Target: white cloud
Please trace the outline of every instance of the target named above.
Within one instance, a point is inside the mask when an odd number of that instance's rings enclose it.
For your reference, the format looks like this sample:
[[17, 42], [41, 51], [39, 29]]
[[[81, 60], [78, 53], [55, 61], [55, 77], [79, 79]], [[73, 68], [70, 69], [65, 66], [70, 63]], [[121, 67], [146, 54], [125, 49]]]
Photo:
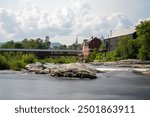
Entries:
[[38, 37], [43, 37], [47, 35], [51, 37], [59, 37], [63, 36], [78, 35], [84, 37], [97, 36], [106, 35], [107, 33], [110, 29], [115, 30], [117, 29], [126, 27], [131, 26], [131, 23], [127, 16], [123, 14], [119, 13], [112, 14], [108, 16], [102, 14], [91, 14], [90, 11], [91, 9], [89, 4], [85, 0], [81, 2], [82, 1], [76, 0], [78, 1], [66, 6], [63, 7], [65, 8], [57, 9], [52, 13], [48, 11], [46, 12], [42, 11], [37, 7], [26, 7], [22, 9], [18, 10], [4, 9], [0, 9], [0, 39], [9, 40], [15, 39], [19, 39], [22, 40], [23, 38]]
[[[99, 15], [91, 17], [92, 18], [87, 18], [87, 20], [82, 21], [86, 23], [82, 24], [80, 25], [82, 25], [80, 30], [79, 33], [80, 35], [85, 36], [90, 36], [94, 35], [95, 36], [99, 36], [104, 35], [106, 38], [106, 36], [109, 32], [109, 30], [114, 30], [112, 31], [117, 30], [123, 28], [129, 27], [133, 25], [131, 23], [127, 16], [123, 15], [125, 14], [119, 14], [121, 13], [118, 14], [114, 13], [116, 14], [112, 14], [109, 16]], [[91, 20], [88, 20], [89, 19]]]
[[150, 16], [149, 18], [145, 18], [141, 19], [138, 20], [135, 25], [137, 26], [138, 25], [143, 21], [147, 21], [150, 20]]

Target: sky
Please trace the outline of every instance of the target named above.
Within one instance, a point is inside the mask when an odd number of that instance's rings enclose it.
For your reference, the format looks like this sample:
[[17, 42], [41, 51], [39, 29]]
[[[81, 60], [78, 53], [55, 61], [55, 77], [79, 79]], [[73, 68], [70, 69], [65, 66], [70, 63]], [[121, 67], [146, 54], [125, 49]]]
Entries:
[[16, 41], [20, 41], [26, 38], [40, 38], [45, 39], [45, 35], [50, 37], [50, 41], [54, 42], [58, 42], [69, 45], [75, 42], [77, 37], [80, 43], [82, 43], [83, 39], [92, 37], [100, 37], [104, 36], [106, 39], [111, 29], [113, 33], [114, 31], [124, 28], [129, 28], [137, 25], [139, 21], [144, 20], [150, 19], [150, 14], [149, 10], [150, 6], [150, 0], [129, 0], [131, 1], [125, 0], [0, 0], [0, 42], [4, 42], [12, 40]]

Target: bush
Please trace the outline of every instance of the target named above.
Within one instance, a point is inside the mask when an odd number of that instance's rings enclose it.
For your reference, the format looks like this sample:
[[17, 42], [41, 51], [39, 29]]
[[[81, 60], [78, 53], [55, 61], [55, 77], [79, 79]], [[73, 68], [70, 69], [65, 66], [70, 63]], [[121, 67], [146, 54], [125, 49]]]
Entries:
[[143, 21], [137, 26], [136, 25], [136, 29], [138, 40], [138, 42], [140, 46], [139, 47], [139, 51], [138, 55], [139, 59], [144, 60], [150, 60], [150, 20], [145, 21], [147, 20]]
[[24, 54], [26, 55], [22, 55], [22, 61], [28, 64], [30, 63], [34, 63], [35, 61], [35, 56], [32, 54]]
[[49, 57], [51, 58], [46, 58], [43, 60], [36, 60], [43, 63], [47, 62], [50, 63], [57, 63], [61, 64], [66, 63], [73, 63], [77, 62], [77, 59], [79, 58], [75, 57]]
[[5, 56], [0, 55], [0, 70], [9, 69], [9, 66], [7, 60]]
[[140, 60], [149, 60], [150, 58], [150, 52], [148, 52], [145, 48], [141, 47], [139, 50], [139, 52], [138, 56]]
[[116, 61], [121, 59], [121, 58], [117, 56], [116, 51], [113, 51], [104, 53], [101, 52], [97, 54], [96, 55], [95, 61], [96, 60], [100, 62], [112, 61]]
[[100, 62], [104, 61], [105, 57], [105, 53], [101, 53], [101, 52], [97, 54], [96, 53], [96, 58], [94, 58]]
[[25, 67], [26, 63], [22, 62], [24, 61], [18, 60], [20, 61], [12, 61], [8, 64], [10, 64], [10, 68], [13, 70], [19, 71]]
[[96, 48], [93, 50], [94, 51], [90, 53], [86, 61], [88, 62], [92, 62], [96, 59], [96, 55], [99, 53], [97, 49]]

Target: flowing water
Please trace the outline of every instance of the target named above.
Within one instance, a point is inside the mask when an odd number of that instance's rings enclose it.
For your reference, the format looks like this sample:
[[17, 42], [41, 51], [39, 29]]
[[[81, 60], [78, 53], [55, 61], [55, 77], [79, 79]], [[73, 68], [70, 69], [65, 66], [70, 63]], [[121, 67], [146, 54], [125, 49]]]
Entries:
[[150, 99], [150, 78], [147, 76], [135, 74], [129, 71], [115, 71], [103, 73], [99, 73], [97, 74], [98, 78], [94, 80], [87, 80], [89, 79], [83, 80], [70, 80], [63, 78], [54, 78], [48, 75], [38, 75], [30, 73], [28, 74], [22, 74], [21, 72], [5, 71], [0, 71], [0, 99], [3, 100], [3, 99], [8, 100], [24, 99], [29, 100], [27, 99], [42, 100], [49, 100], [54, 99], [52, 100], [73, 99], [85, 99], [83, 100], [90, 99], [96, 100], [103, 99], [113, 99], [117, 100], [132, 99], [136, 100], [137, 99]]

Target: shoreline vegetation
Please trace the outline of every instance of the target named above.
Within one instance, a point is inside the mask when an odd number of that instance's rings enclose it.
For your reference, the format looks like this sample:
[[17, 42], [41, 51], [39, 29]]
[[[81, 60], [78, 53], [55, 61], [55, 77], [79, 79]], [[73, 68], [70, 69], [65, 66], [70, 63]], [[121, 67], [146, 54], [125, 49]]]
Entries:
[[[132, 71], [132, 72], [144, 75], [150, 76], [150, 61], [145, 61], [134, 59], [129, 59], [116, 61], [110, 62], [100, 62], [96, 60], [92, 61], [94, 62], [84, 63], [79, 63], [77, 57], [54, 57], [42, 59], [39, 59], [32, 54], [24, 54], [19, 52], [15, 53], [13, 52], [11, 53], [4, 53], [0, 55], [0, 70], [9, 70], [20, 71], [24, 73], [29, 72], [33, 72], [37, 74], [49, 74], [52, 76], [59, 77], [63, 77], [86, 78], [95, 79], [96, 77], [96, 73], [99, 72], [101, 73], [111, 71]], [[90, 68], [92, 67], [88, 65], [91, 64], [92, 66], [96, 66], [98, 68]]]
[[4, 56], [0, 55], [0, 70], [8, 70], [21, 71], [22, 73], [33, 72], [37, 74], [48, 74], [55, 77], [63, 77], [80, 78], [84, 78], [95, 79], [96, 77], [96, 73], [102, 73], [112, 71], [132, 71], [132, 72], [144, 75], [150, 76], [150, 61], [145, 61], [134, 59], [129, 59], [116, 61], [110, 62], [100, 62], [96, 60], [92, 62], [86, 63], [80, 63], [76, 60], [79, 60], [75, 57], [62, 57], [50, 58], [40, 59], [36, 58], [33, 54], [27, 54], [17, 53], [17, 55], [12, 53], [4, 53], [8, 56]]
[[53, 63], [57, 64], [74, 63], [78, 61], [78, 57], [55, 57], [43, 58], [41, 59], [32, 54], [24, 54], [21, 52], [6, 52], [2, 54], [0, 54], [0, 70], [12, 70], [19, 71], [24, 68], [25, 68], [26, 65], [32, 63], [38, 62], [45, 63]]

